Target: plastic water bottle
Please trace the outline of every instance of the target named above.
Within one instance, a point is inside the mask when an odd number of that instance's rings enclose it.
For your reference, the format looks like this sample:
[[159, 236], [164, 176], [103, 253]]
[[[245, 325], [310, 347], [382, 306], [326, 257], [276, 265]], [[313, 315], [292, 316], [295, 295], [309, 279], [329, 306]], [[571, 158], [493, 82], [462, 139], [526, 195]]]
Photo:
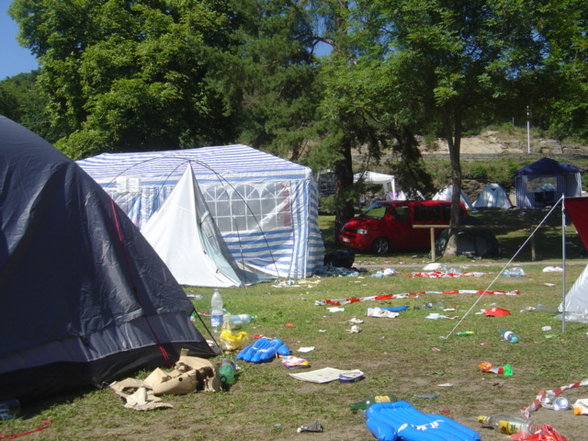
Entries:
[[491, 427], [497, 430], [501, 433], [511, 435], [520, 432], [533, 433], [537, 428], [537, 426], [531, 424], [531, 422], [522, 418], [503, 415], [498, 415], [494, 416], [478, 416], [478, 422], [485, 427]]
[[211, 326], [214, 333], [218, 333], [223, 323], [223, 301], [218, 289], [215, 289], [212, 296], [211, 301], [210, 313], [211, 319]]
[[394, 395], [390, 394], [391, 395], [381, 395], [370, 397], [360, 401], [350, 404], [350, 409], [354, 412], [361, 410], [365, 410], [373, 404], [377, 403], [394, 402], [398, 400]]
[[499, 331], [502, 338], [507, 341], [511, 343], [518, 343], [519, 341], [519, 337], [512, 331], [504, 329], [500, 329]]
[[252, 322], [256, 317], [255, 315], [245, 314], [239, 314], [235, 315], [230, 315], [229, 318], [230, 327], [233, 328], [239, 328]]

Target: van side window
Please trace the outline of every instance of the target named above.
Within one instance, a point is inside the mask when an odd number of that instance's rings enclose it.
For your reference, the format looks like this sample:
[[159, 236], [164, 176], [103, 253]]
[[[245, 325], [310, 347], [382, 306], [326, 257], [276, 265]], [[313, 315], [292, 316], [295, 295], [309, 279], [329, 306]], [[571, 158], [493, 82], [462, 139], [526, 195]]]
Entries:
[[409, 207], [407, 206], [395, 206], [397, 207], [393, 207], [393, 209], [390, 213], [394, 215], [396, 221], [405, 221], [405, 222], [409, 220]]
[[442, 216], [440, 210], [439, 212], [439, 207], [435, 206], [414, 206], [414, 220], [424, 222], [437, 221], [442, 220]]

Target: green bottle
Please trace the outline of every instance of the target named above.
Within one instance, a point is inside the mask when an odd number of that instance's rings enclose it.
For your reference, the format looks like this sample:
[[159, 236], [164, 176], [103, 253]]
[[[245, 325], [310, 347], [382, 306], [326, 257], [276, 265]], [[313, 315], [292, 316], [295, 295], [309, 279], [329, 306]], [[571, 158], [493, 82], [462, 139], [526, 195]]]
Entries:
[[236, 382], [236, 365], [232, 360], [228, 359], [224, 359], [221, 363], [218, 371], [219, 377], [221, 382], [224, 387], [228, 387]]
[[377, 396], [370, 397], [360, 401], [356, 402], [349, 405], [351, 410], [354, 412], [361, 410], [365, 410], [373, 404], [377, 403], [394, 402], [398, 399], [393, 395], [379, 395]]

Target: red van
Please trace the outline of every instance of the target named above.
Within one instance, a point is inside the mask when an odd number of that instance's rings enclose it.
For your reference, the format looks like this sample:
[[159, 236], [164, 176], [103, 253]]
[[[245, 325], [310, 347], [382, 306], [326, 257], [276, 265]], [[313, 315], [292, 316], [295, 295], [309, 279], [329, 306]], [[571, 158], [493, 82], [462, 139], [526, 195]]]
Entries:
[[[413, 228], [413, 225], [448, 225], [450, 220], [451, 201], [433, 200], [417, 201], [381, 201], [373, 203], [360, 215], [352, 219], [344, 225], [338, 239], [341, 244], [347, 247], [363, 251], [371, 251], [375, 254], [384, 255], [393, 250], [424, 250], [430, 247], [430, 230], [426, 228]], [[435, 229], [435, 237], [441, 234], [442, 229]], [[466, 214], [465, 206], [460, 203], [462, 214]]]

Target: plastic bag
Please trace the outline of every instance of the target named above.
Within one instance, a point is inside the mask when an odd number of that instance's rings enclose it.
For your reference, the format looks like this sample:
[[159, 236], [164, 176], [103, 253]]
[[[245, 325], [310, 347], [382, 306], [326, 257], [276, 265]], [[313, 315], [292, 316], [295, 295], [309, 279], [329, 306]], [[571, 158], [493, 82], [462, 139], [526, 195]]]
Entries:
[[546, 424], [541, 427], [539, 431], [533, 434], [528, 433], [524, 432], [520, 432], [509, 437], [509, 439], [516, 441], [568, 441], [566, 437], [558, 433], [552, 426]]
[[242, 331], [235, 333], [229, 328], [224, 327], [221, 331], [220, 338], [221, 344], [224, 350], [232, 351], [239, 350], [243, 348], [247, 345], [248, 341], [248, 332]]

